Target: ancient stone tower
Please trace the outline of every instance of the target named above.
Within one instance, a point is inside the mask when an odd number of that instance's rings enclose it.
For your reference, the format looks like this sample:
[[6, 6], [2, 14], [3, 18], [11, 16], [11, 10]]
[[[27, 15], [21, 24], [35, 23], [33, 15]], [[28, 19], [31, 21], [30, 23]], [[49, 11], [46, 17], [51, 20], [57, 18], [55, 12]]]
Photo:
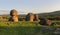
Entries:
[[10, 11], [10, 16], [11, 16], [9, 20], [9, 21], [18, 22], [18, 14], [16, 10], [14, 9]]
[[26, 16], [26, 21], [30, 21], [33, 22], [34, 20], [34, 14], [32, 13], [28, 13]]

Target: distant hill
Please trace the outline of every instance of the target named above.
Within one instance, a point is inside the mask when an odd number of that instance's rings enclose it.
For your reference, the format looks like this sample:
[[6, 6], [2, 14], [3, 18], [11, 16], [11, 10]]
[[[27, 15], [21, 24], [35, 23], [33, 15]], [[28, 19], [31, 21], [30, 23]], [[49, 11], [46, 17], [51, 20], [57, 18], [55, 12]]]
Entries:
[[60, 16], [60, 10], [58, 11], [56, 11], [48, 13], [40, 13], [37, 15], [42, 16]]
[[[37, 15], [42, 16], [60, 16], [60, 10], [58, 11], [56, 11], [48, 13], [40, 13]], [[0, 16], [9, 16], [10, 11], [9, 13], [9, 11], [1, 10], [0, 11]], [[26, 14], [19, 14], [19, 16], [24, 16], [25, 18]], [[19, 11], [19, 13], [20, 13], [20, 12]]]

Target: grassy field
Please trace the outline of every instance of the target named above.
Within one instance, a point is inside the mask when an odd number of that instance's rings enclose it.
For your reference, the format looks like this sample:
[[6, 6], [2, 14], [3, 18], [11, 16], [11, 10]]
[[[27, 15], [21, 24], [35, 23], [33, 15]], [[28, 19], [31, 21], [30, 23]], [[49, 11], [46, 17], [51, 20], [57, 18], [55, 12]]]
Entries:
[[51, 27], [53, 29], [51, 30], [42, 30], [45, 28], [49, 28], [47, 27], [30, 27], [32, 26], [28, 27], [24, 26], [12, 27], [3, 26], [1, 27], [0, 25], [0, 35], [53, 35], [55, 33], [53, 33], [56, 27], [55, 28]]
[[55, 35], [54, 32], [58, 27], [60, 27], [60, 26], [41, 26], [43, 25], [38, 24], [38, 22], [34, 21], [35, 22], [24, 21], [14, 22], [10, 22], [6, 20], [2, 21], [4, 20], [0, 20], [0, 35]]

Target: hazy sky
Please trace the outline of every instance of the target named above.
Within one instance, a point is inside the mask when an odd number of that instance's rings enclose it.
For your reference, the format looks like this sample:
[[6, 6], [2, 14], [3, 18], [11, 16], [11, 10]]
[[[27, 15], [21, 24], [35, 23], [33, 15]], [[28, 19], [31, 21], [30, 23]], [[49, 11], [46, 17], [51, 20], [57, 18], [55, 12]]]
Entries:
[[[42, 12], [44, 13], [44, 12], [51, 12], [56, 10], [60, 10], [60, 0], [0, 0], [0, 10], [11, 10], [11, 9], [15, 9], [18, 10], [20, 12], [20, 11], [23, 11], [23, 12], [20, 13], [30, 12], [31, 11], [31, 12], [35, 12], [35, 13], [38, 12], [38, 13], [42, 13]], [[24, 12], [24, 11], [26, 11]]]

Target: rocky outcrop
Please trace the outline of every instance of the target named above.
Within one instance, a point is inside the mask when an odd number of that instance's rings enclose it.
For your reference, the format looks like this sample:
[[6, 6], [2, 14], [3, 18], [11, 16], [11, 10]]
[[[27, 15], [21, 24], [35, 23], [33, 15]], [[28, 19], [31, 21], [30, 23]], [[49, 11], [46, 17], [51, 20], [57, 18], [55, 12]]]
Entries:
[[16, 10], [14, 9], [10, 11], [10, 16], [11, 16], [9, 20], [9, 21], [18, 22], [18, 14]]
[[39, 21], [39, 18], [37, 14], [34, 14], [34, 21]]
[[34, 14], [32, 13], [28, 13], [26, 16], [26, 21], [30, 21], [33, 22], [34, 20]]
[[28, 13], [26, 16], [26, 21], [33, 21], [31, 22], [35, 21], [39, 21], [38, 15], [32, 13]]
[[39, 24], [44, 25], [49, 25], [49, 27], [52, 23], [51, 20], [45, 18], [41, 18]]

